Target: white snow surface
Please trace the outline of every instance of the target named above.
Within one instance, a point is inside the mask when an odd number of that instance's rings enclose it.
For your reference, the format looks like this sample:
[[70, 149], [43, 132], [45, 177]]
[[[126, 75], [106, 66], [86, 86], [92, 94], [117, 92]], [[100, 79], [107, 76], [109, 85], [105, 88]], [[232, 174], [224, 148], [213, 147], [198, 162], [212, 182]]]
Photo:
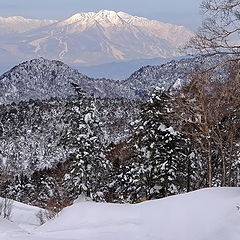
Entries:
[[[27, 231], [31, 231], [40, 225], [39, 219], [38, 219], [36, 215], [38, 214], [40, 210], [44, 211], [43, 209], [25, 204], [15, 201], [13, 201], [12, 209], [10, 217], [10, 221], [12, 222], [12, 227], [15, 223], [20, 229]], [[7, 220], [3, 219], [2, 220], [0, 215], [0, 237], [1, 235], [2, 221], [4, 221], [4, 224], [7, 225]], [[2, 200], [4, 199], [0, 197], [0, 202], [4, 201]], [[10, 226], [7, 227], [10, 228]], [[0, 240], [2, 240], [1, 237]]]
[[93, 66], [101, 64], [143, 59], [166, 58], [176, 57], [182, 55], [178, 48], [185, 45], [194, 34], [185, 27], [161, 22], [131, 15], [126, 13], [106, 10], [102, 10], [97, 12], [83, 12], [77, 13], [66, 19], [58, 21], [42, 19], [28, 19], [18, 16], [19, 17], [0, 18], [0, 64], [14, 63], [43, 56], [44, 58], [61, 60], [73, 66]]
[[200, 190], [194, 192], [152, 201], [148, 201], [138, 204], [131, 205], [129, 204], [114, 204], [87, 202], [77, 201], [71, 206], [66, 208], [54, 219], [37, 228], [30, 234], [25, 233], [18, 227], [19, 221], [13, 223], [6, 220], [0, 220], [0, 239], [9, 240], [53, 240], [57, 239], [68, 240], [134, 240], [240, 240], [240, 214], [238, 208], [240, 201], [240, 188], [213, 188]]
[[1, 30], [0, 34], [13, 33], [23, 33], [33, 29], [39, 28], [44, 26], [53, 24], [53, 23], [57, 22], [56, 20], [44, 19], [31, 19], [25, 18], [21, 16], [12, 16], [14, 17], [9, 17], [3, 18], [5, 17], [0, 17], [0, 30]]

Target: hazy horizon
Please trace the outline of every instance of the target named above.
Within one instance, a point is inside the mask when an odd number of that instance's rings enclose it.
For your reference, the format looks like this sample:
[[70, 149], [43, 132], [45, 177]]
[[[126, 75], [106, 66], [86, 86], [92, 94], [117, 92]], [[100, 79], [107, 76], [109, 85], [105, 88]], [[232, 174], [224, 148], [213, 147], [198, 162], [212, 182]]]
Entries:
[[108, 0], [102, 0], [100, 3], [95, 0], [89, 0], [85, 2], [80, 2], [77, 0], [60, 0], [62, 1], [53, 0], [49, 1], [45, 0], [40, 1], [38, 0], [34, 1], [28, 0], [21, 0], [21, 2], [17, 0], [13, 0], [9, 2], [0, 3], [0, 16], [4, 17], [15, 16], [22, 16], [28, 18], [37, 18], [41, 19], [43, 18], [60, 20], [68, 17], [80, 12], [98, 11], [104, 9], [109, 10], [126, 12], [133, 15], [145, 17], [150, 19], [154, 19], [159, 21], [171, 23], [179, 25], [183, 25], [193, 30], [197, 29], [201, 21], [201, 17], [199, 9], [199, 6], [202, 0], [185, 0], [182, 2], [175, 0], [171, 0], [167, 1], [159, 0], [140, 1], [134, 0], [130, 2], [126, 0], [115, 2]]
[[[20, 62], [39, 57], [40, 56], [50, 59], [58, 59], [72, 66], [97, 66], [109, 63], [122, 62], [126, 62], [134, 60], [142, 60], [142, 65], [147, 64], [148, 59], [177, 57], [182, 54], [177, 55], [178, 46], [186, 42], [191, 33], [186, 28], [181, 28], [181, 31], [167, 30], [167, 24], [165, 30], [170, 37], [168, 38], [162, 28], [153, 29], [158, 33], [155, 35], [151, 34], [149, 26], [141, 28], [144, 34], [135, 34], [135, 30], [130, 26], [131, 31], [127, 32], [123, 31], [116, 38], [116, 34], [112, 34], [108, 35], [109, 41], [105, 41], [105, 35], [101, 33], [97, 41], [94, 34], [88, 32], [83, 34], [76, 29], [77, 34], [69, 34], [67, 30], [55, 36], [49, 35], [36, 26], [40, 32], [29, 39], [28, 35], [21, 34], [17, 36], [13, 34], [12, 37], [4, 38], [4, 31], [8, 32], [8, 28], [13, 32], [21, 28], [25, 31], [25, 26], [21, 26], [21, 20], [12, 22], [7, 26], [2, 20], [2, 37], [0, 47], [1, 64], [0, 71], [3, 72]], [[88, 12], [92, 11], [97, 12], [101, 10], [112, 10], [117, 12], [121, 11], [132, 15], [160, 21], [162, 22], [184, 26], [195, 32], [200, 24], [201, 17], [199, 7], [201, 0], [185, 0], [181, 2], [174, 0], [165, 1], [161, 0], [154, 0], [142, 1], [132, 0], [131, 2], [124, 0], [116, 2], [108, 0], [90, 0], [83, 2], [76, 0], [63, 0], [59, 1], [55, 0], [20, 0], [13, 0], [4, 2], [0, 0], [0, 16], [4, 17], [17, 16], [22, 16], [26, 18], [63, 20], [79, 12]], [[134, 39], [131, 48], [127, 39]], [[136, 68], [141, 67], [138, 63]], [[45, 41], [38, 41], [43, 38]], [[81, 44], [81, 51], [78, 49]], [[27, 31], [32, 28], [27, 27]], [[125, 67], [128, 68], [128, 63]]]

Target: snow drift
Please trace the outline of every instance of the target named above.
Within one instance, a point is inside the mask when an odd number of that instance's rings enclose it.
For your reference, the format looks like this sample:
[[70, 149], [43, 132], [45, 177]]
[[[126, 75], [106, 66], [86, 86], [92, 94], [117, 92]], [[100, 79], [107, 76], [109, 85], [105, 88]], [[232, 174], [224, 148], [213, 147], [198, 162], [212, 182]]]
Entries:
[[153, 240], [157, 239], [172, 240], [180, 239], [181, 240], [211, 240], [215, 239], [222, 240], [240, 240], [240, 216], [237, 207], [240, 202], [240, 189], [234, 188], [215, 188], [201, 190], [191, 193], [174, 196], [159, 200], [145, 202], [140, 204], [130, 205], [109, 204], [101, 203], [84, 202], [77, 203], [63, 210], [56, 219], [47, 223], [38, 229], [37, 232], [57, 236], [61, 231], [61, 236], [67, 237], [70, 236], [74, 239], [94, 239], [98, 240], [115, 239], [134, 239]]
[[[0, 221], [0, 236], [6, 236], [0, 239], [23, 240], [27, 239], [32, 240], [54, 239], [71, 240], [76, 239], [91, 240], [116, 240], [120, 239], [133, 240], [213, 240], [240, 240], [240, 216], [238, 206], [240, 203], [240, 189], [236, 188], [212, 188], [200, 190], [194, 192], [152, 201], [147, 201], [143, 203], [133, 205], [127, 204], [122, 205], [118, 204], [113, 204], [86, 202], [76, 202], [71, 206], [66, 208], [54, 219], [39, 227], [30, 235], [25, 235], [19, 231], [18, 227], [5, 221]], [[8, 232], [11, 227], [15, 232], [13, 237], [9, 238]], [[8, 226], [8, 231], [4, 231], [6, 223]]]
[[[21, 229], [27, 231], [31, 231], [35, 228], [39, 226], [40, 224], [39, 217], [38, 219], [37, 215], [41, 210], [44, 211], [43, 209], [25, 204], [15, 201], [12, 202], [11, 213], [9, 219], [11, 221], [4, 220], [6, 219], [1, 219], [1, 215], [0, 218], [0, 234], [3, 227], [3, 222], [6, 226], [9, 225], [5, 228], [11, 228], [11, 226], [16, 225]], [[0, 202], [4, 201], [4, 199], [0, 197]], [[8, 225], [7, 222], [11, 222]], [[1, 237], [0, 240], [2, 240]]]

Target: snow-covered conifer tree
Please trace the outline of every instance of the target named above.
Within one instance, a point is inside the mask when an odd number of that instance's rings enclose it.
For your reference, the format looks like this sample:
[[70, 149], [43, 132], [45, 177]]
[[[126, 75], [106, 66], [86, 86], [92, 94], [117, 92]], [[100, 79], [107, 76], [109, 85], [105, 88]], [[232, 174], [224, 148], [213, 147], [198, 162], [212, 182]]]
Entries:
[[181, 171], [182, 167], [185, 163], [186, 159], [184, 147], [185, 141], [181, 134], [173, 129], [171, 121], [172, 110], [170, 97], [164, 89], [156, 88], [152, 92], [148, 101], [141, 106], [140, 117], [135, 125], [133, 141], [134, 141], [137, 155], [136, 158], [139, 163], [137, 166], [140, 170], [131, 170], [140, 176], [136, 182], [141, 181], [141, 189], [137, 190], [142, 193], [145, 192], [145, 198], [149, 199], [162, 197], [178, 193], [181, 189], [179, 180], [181, 179], [180, 175], [182, 175]]
[[68, 126], [63, 136], [63, 142], [69, 149], [70, 156], [69, 157], [71, 162], [68, 173], [65, 176], [65, 182], [70, 193], [74, 197], [76, 197], [82, 193], [95, 200], [103, 200], [105, 188], [103, 177], [108, 166], [108, 163], [104, 160], [103, 151], [103, 146], [101, 140], [101, 124], [97, 116], [94, 97], [86, 97], [85, 93], [75, 84], [73, 85], [77, 94], [77, 97], [68, 102], [65, 117], [65, 121], [67, 122]]

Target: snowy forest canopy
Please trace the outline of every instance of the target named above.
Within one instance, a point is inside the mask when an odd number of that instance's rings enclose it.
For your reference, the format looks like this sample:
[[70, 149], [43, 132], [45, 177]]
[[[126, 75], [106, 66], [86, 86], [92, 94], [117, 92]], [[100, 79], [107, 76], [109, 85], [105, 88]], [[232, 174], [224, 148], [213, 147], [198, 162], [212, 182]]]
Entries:
[[148, 99], [141, 102], [118, 99], [101, 99], [86, 95], [78, 85], [73, 84], [76, 94], [66, 99], [34, 100], [6, 105], [2, 105], [0, 109], [0, 157], [1, 165], [0, 186], [1, 196], [43, 207], [57, 211], [70, 203], [80, 195], [84, 194], [96, 201], [119, 202], [138, 202], [148, 199], [154, 199], [185, 192], [205, 187], [218, 186], [239, 186], [240, 130], [240, 120], [239, 79], [230, 75], [227, 81], [217, 81], [208, 74], [198, 76], [193, 76], [191, 81], [178, 88], [167, 91], [161, 88], [152, 89]]

